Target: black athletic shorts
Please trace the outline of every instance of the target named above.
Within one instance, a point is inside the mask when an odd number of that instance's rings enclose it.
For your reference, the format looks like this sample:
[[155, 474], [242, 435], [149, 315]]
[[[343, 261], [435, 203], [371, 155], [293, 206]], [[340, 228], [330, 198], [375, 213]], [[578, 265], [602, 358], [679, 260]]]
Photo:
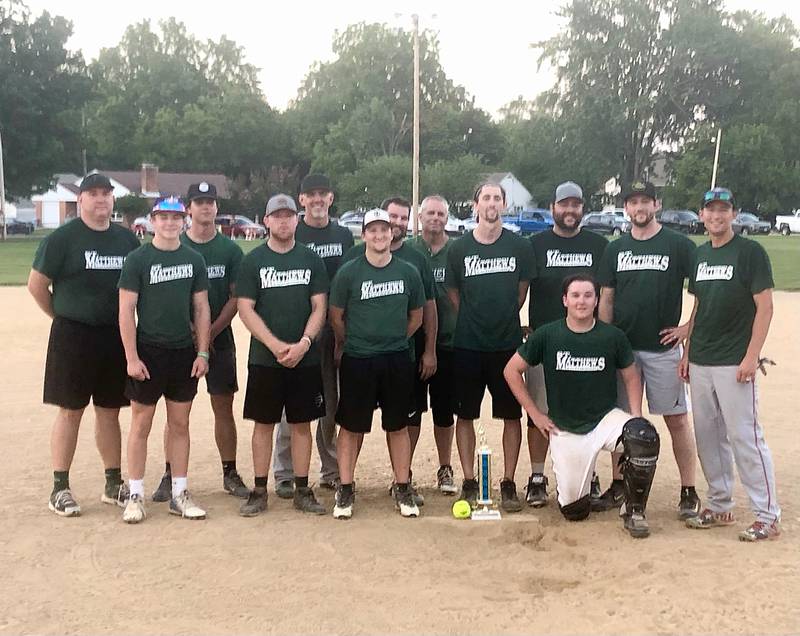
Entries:
[[198, 379], [191, 377], [192, 368], [197, 355], [193, 346], [176, 349], [171, 349], [138, 342], [137, 349], [140, 358], [147, 368], [151, 379], [142, 381], [128, 377], [125, 394], [131, 401], [154, 406], [162, 396], [173, 402], [191, 402], [197, 393]]
[[419, 328], [413, 337], [414, 343], [414, 351], [415, 355], [414, 364], [413, 400], [412, 405], [413, 409], [410, 411], [408, 425], [411, 426], [420, 426], [421, 422], [422, 414], [428, 410], [427, 392], [428, 390], [428, 381], [423, 381], [420, 377], [420, 361], [425, 349], [425, 337], [423, 329]]
[[480, 418], [480, 409], [485, 390], [488, 386], [492, 399], [492, 417], [498, 419], [521, 419], [521, 408], [506, 382], [503, 373], [506, 364], [516, 350], [493, 352], [487, 352], [462, 349], [454, 349], [454, 378], [455, 414], [464, 419], [472, 420]]
[[274, 424], [280, 422], [282, 414], [285, 408], [287, 423], [303, 423], [323, 417], [326, 413], [321, 371], [320, 365], [299, 366], [292, 368], [249, 365], [243, 417], [261, 424]]
[[216, 349], [210, 352], [209, 369], [205, 379], [208, 393], [212, 395], [222, 394], [227, 395], [232, 394], [238, 391], [236, 360], [236, 352], [235, 347], [231, 347], [224, 349]]
[[382, 412], [382, 428], [390, 433], [407, 427], [412, 404], [414, 363], [407, 350], [364, 358], [353, 357], [346, 354], [342, 356], [339, 373], [340, 391], [336, 422], [345, 429], [354, 433], [370, 433], [374, 409], [380, 407]]
[[91, 399], [95, 406], [106, 408], [119, 408], [130, 404], [125, 396], [126, 370], [126, 360], [119, 332], [118, 326], [94, 326], [61, 317], [55, 317], [52, 323], [49, 338], [44, 379], [43, 402], [74, 410], [85, 408]]
[[417, 411], [409, 420], [409, 426], [421, 426], [422, 413], [428, 411], [428, 391], [430, 395], [430, 404], [434, 425], [443, 428], [452, 427], [454, 422], [453, 371], [453, 350], [437, 347], [437, 372], [425, 382], [421, 380], [419, 374], [419, 361], [415, 365], [414, 402]]

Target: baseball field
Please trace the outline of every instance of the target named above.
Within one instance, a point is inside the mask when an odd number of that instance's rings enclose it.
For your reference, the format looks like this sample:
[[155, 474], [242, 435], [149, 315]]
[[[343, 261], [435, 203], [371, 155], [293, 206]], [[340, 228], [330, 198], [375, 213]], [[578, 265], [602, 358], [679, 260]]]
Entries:
[[[222, 492], [211, 410], [203, 388], [193, 409], [190, 484], [198, 502], [208, 510], [208, 520], [191, 522], [168, 515], [165, 504], [149, 504], [146, 523], [130, 527], [121, 522], [121, 510], [99, 503], [103, 469], [94, 445], [92, 413], [85, 418], [71, 475], [72, 489], [84, 509], [82, 517], [62, 519], [46, 510], [51, 483], [48, 436], [55, 409], [41, 404], [42, 375], [49, 324], [22, 286], [0, 288], [0, 341], [2, 366], [0, 428], [2, 503], [0, 551], [4, 582], [0, 596], [0, 633], [70, 634], [413, 633], [781, 634], [798, 632], [800, 620], [800, 504], [797, 430], [797, 378], [800, 373], [800, 293], [775, 292], [775, 317], [764, 353], [778, 362], [759, 382], [761, 417], [775, 461], [783, 518], [781, 539], [760, 544], [739, 543], [736, 532], [752, 521], [743, 491], [737, 486], [737, 526], [703, 531], [686, 529], [675, 517], [679, 481], [666, 430], [661, 420], [662, 452], [648, 510], [653, 535], [647, 540], [631, 540], [614, 512], [600, 513], [578, 524], [565, 522], [554, 505], [505, 517], [499, 522], [456, 521], [449, 513], [453, 499], [434, 492], [436, 460], [428, 415], [413, 470], [426, 500], [420, 519], [402, 519], [386, 493], [391, 478], [383, 434], [368, 436], [357, 472], [358, 496], [355, 518], [348, 522], [302, 515], [272, 495], [268, 514], [249, 520], [237, 516], [239, 501]], [[160, 423], [152, 433], [145, 489], [155, 488], [163, 465]], [[253, 423], [240, 421], [239, 467], [248, 482], [252, 483], [249, 441]], [[235, 323], [241, 383], [245, 376], [247, 335], [238, 318]], [[484, 400], [484, 420], [500, 463], [500, 426], [488, 420], [489, 404]], [[525, 447], [516, 480], [522, 488], [528, 473]], [[598, 471], [606, 486], [610, 462], [603, 456]], [[320, 490], [320, 500], [330, 508], [333, 496]], [[238, 393], [234, 412], [241, 414], [243, 395]], [[124, 436], [131, 414], [122, 411]], [[155, 421], [165, 421], [162, 404]]]

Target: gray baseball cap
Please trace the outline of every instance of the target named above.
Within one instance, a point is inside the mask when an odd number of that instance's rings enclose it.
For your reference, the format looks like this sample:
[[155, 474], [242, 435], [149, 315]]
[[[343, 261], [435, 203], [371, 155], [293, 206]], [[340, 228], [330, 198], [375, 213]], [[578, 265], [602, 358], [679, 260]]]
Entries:
[[268, 216], [275, 212], [282, 210], [288, 210], [297, 214], [297, 208], [294, 200], [291, 196], [284, 194], [276, 194], [268, 200], [265, 211], [265, 216]]
[[555, 196], [554, 201], [559, 202], [568, 198], [576, 198], [583, 201], [583, 192], [579, 185], [571, 181], [567, 181], [558, 185], [555, 191]]

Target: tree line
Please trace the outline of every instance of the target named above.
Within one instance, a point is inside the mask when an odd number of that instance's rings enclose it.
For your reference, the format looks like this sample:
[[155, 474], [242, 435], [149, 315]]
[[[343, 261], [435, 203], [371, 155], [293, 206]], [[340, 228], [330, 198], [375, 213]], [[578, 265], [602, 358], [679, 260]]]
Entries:
[[[511, 170], [545, 206], [556, 184], [568, 178], [581, 183], [597, 205], [603, 203], [602, 186], [613, 178], [621, 186], [652, 173], [655, 157], [665, 158], [669, 180], [664, 192], [664, 206], [696, 208], [699, 195], [710, 184], [716, 130], [724, 130], [718, 182], [734, 188], [741, 207], [767, 217], [800, 206], [800, 66], [796, 28], [787, 18], [769, 19], [756, 12], [727, 12], [721, 0], [570, 0], [562, 7], [563, 29], [552, 38], [530, 44], [557, 74], [553, 87], [530, 102], [520, 98], [504, 107], [496, 120], [477, 106], [464, 87], [453, 83], [440, 63], [438, 38], [430, 31], [421, 32], [421, 191], [438, 191], [452, 201], [468, 200], [481, 174]], [[409, 194], [411, 181], [413, 57], [410, 32], [380, 24], [353, 24], [333, 36], [333, 61], [314, 63], [285, 112], [272, 108], [242, 47], [225, 37], [203, 41], [174, 18], [154, 24], [146, 20], [129, 26], [118, 44], [89, 61], [66, 46], [73, 29], [68, 20], [46, 12], [35, 18], [20, 0], [0, 4], [0, 115], [8, 194], [18, 198], [48, 188], [54, 172], [81, 172], [85, 155], [88, 166], [135, 170], [144, 162], [155, 163], [164, 171], [224, 173], [231, 181], [230, 210], [257, 210], [275, 190], [294, 191], [303, 175], [312, 170], [326, 172], [335, 183], [339, 210], [374, 206], [388, 193]]]

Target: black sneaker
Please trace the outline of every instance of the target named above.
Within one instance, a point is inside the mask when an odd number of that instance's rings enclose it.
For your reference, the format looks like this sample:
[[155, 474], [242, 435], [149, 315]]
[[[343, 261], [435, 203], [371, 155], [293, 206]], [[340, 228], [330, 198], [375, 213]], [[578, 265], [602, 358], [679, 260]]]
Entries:
[[81, 512], [80, 506], [75, 500], [69, 488], [58, 491], [54, 491], [51, 495], [48, 504], [49, 509], [56, 514], [64, 517], [79, 516]]
[[354, 493], [352, 489], [346, 492], [341, 486], [336, 490], [335, 501], [335, 505], [333, 511], [333, 517], [337, 519], [350, 519], [353, 513]]
[[267, 510], [268, 502], [268, 494], [266, 489], [254, 489], [249, 494], [247, 501], [241, 505], [239, 512], [240, 515], [244, 517], [254, 517]]
[[477, 500], [479, 492], [479, 487], [476, 479], [463, 479], [461, 493], [459, 498], [468, 501], [473, 508], [477, 506]]
[[414, 497], [413, 491], [409, 484], [407, 484], [403, 487], [395, 486], [394, 491], [394, 496], [395, 504], [402, 517], [419, 517], [419, 509]]
[[326, 514], [326, 510], [316, 499], [312, 489], [309, 487], [300, 487], [295, 489], [293, 497], [293, 501], [295, 509], [305, 512], [320, 515]]
[[450, 495], [455, 494], [458, 490], [455, 484], [452, 467], [449, 465], [441, 465], [437, 472], [437, 487], [443, 494]]
[[501, 507], [504, 511], [510, 513], [522, 511], [522, 505], [517, 495], [515, 482], [509, 479], [505, 479], [500, 482], [501, 502]]
[[597, 474], [593, 472], [593, 476], [590, 487], [590, 498], [593, 500], [600, 499], [602, 496], [602, 492], [599, 478]]
[[171, 473], [165, 473], [162, 477], [157, 489], [153, 493], [151, 497], [152, 501], [157, 502], [167, 502], [171, 500], [172, 496]]
[[633, 538], [647, 538], [650, 534], [650, 530], [649, 525], [643, 513], [633, 513], [624, 515], [624, 527]]
[[244, 483], [241, 477], [237, 471], [233, 470], [223, 476], [223, 487], [225, 491], [234, 496], [240, 498], [248, 498], [250, 493], [249, 488]]
[[106, 484], [103, 494], [101, 496], [101, 502], [107, 504], [116, 505], [120, 507], [125, 507], [130, 496], [129, 487], [124, 483], [117, 484]]
[[[419, 493], [416, 487], [412, 484], [410, 484], [410, 488], [415, 505], [419, 507], [423, 506], [425, 501], [424, 496]], [[393, 481], [390, 486], [389, 490], [389, 494], [391, 498], [396, 498], [396, 483]]]
[[680, 500], [678, 514], [678, 518], [684, 521], [693, 517], [697, 517], [700, 512], [701, 504], [700, 500], [694, 488], [681, 488]]
[[595, 512], [600, 512], [620, 508], [624, 500], [624, 488], [622, 480], [613, 480], [609, 488], [597, 499], [591, 499], [591, 510]]
[[533, 473], [529, 479], [526, 489], [526, 500], [529, 506], [536, 508], [542, 507], [546, 505], [548, 500], [548, 495], [547, 491], [548, 479], [544, 474], [538, 473]]
[[279, 498], [286, 499], [292, 499], [294, 495], [294, 483], [292, 479], [285, 479], [277, 481], [275, 488], [275, 492]]

